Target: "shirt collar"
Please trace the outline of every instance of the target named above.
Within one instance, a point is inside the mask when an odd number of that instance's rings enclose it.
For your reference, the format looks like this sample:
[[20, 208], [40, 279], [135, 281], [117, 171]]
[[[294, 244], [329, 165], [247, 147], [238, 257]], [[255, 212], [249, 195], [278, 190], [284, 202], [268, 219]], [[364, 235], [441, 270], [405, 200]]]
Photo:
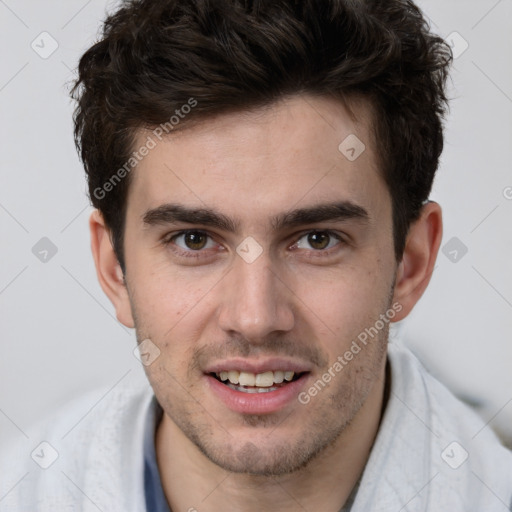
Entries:
[[144, 489], [146, 506], [147, 512], [171, 512], [166, 499], [161, 482], [156, 456], [155, 439], [156, 429], [163, 416], [163, 411], [155, 396], [153, 396], [146, 418], [144, 429], [143, 449], [144, 453]]

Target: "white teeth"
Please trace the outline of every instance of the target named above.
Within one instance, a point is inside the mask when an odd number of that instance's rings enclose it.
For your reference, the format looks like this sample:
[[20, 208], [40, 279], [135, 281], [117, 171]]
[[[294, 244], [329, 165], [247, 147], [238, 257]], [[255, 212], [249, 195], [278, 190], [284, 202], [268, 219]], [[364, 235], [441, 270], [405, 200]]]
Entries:
[[275, 371], [274, 374], [274, 383], [282, 383], [284, 379], [284, 372], [282, 371]]
[[274, 374], [272, 371], [268, 371], [268, 372], [257, 374], [255, 380], [255, 386], [260, 387], [271, 387], [274, 382]]
[[255, 384], [256, 378], [255, 374], [241, 371], [239, 377], [239, 384], [242, 386], [254, 386]]
[[241, 386], [268, 388], [274, 384], [282, 384], [285, 380], [288, 382], [294, 379], [295, 373], [292, 371], [269, 371], [257, 374], [241, 371], [231, 370], [229, 371], [222, 371], [217, 374], [221, 381], [228, 381], [233, 384], [238, 384]]
[[294, 376], [294, 372], [290, 371], [286, 371], [288, 372], [284, 372], [284, 378], [286, 381], [290, 381], [292, 380]]
[[239, 380], [240, 372], [236, 371], [229, 371], [227, 375], [227, 377], [231, 383], [235, 384], [239, 384]]
[[237, 386], [227, 382], [227, 386], [237, 391], [239, 391], [250, 394], [261, 393], [263, 393], [275, 391], [279, 389], [278, 387], [249, 387]]

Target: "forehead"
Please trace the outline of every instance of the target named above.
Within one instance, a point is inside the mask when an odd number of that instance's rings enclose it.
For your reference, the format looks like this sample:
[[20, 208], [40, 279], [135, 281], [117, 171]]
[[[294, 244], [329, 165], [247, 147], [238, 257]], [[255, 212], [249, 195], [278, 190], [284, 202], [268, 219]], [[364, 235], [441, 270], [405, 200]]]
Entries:
[[165, 204], [178, 202], [191, 206], [213, 208], [240, 219], [254, 217], [272, 216], [295, 206], [347, 200], [360, 203], [369, 211], [390, 199], [387, 190], [378, 170], [378, 157], [372, 135], [370, 106], [361, 101], [351, 101], [350, 110], [339, 100], [297, 95], [261, 109], [220, 115], [172, 133], [160, 141], [151, 130], [139, 130], [135, 147], [145, 143], [150, 137], [156, 144], [134, 169], [128, 196], [128, 212], [134, 208], [140, 215], [145, 210]]

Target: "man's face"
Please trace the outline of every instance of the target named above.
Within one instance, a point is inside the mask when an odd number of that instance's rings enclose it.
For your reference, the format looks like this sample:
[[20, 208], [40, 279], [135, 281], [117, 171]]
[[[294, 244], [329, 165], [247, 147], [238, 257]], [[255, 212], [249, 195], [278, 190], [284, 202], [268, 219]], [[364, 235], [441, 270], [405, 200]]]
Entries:
[[[356, 124], [339, 101], [309, 97], [293, 97], [263, 110], [225, 115], [176, 133], [150, 151], [135, 170], [129, 192], [125, 237], [126, 281], [139, 341], [149, 338], [162, 353], [145, 371], [165, 412], [164, 425], [193, 443], [206, 457], [227, 470], [257, 474], [283, 474], [300, 468], [334, 442], [352, 421], [383, 374], [388, 323], [363, 346], [357, 335], [372, 327], [390, 307], [396, 270], [393, 248], [391, 198], [377, 167], [376, 150], [369, 133], [370, 116], [364, 104], [355, 104]], [[354, 143], [337, 148], [352, 133], [366, 145], [366, 150], [352, 162]], [[331, 376], [327, 385], [317, 385], [317, 393], [307, 391], [328, 372]], [[344, 356], [355, 340], [361, 350], [349, 360]], [[140, 132], [141, 146], [152, 132]]]

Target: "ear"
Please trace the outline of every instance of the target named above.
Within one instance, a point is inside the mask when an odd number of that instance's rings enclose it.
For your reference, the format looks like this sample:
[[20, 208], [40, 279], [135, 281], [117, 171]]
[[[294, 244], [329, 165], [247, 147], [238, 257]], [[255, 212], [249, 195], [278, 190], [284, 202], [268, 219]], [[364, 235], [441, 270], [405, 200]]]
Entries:
[[430, 200], [422, 209], [420, 217], [410, 226], [402, 259], [397, 270], [393, 302], [399, 302], [402, 306], [401, 311], [394, 317], [393, 321], [399, 321], [407, 316], [421, 297], [429, 284], [442, 238], [442, 213], [440, 205]]
[[89, 224], [91, 239], [91, 247], [96, 268], [97, 276], [100, 284], [103, 290], [115, 307], [117, 319], [126, 327], [133, 328], [134, 324], [129, 297], [122, 270], [112, 245], [110, 237], [110, 231], [106, 225], [102, 215], [98, 210], [94, 210], [91, 215], [89, 220]]

